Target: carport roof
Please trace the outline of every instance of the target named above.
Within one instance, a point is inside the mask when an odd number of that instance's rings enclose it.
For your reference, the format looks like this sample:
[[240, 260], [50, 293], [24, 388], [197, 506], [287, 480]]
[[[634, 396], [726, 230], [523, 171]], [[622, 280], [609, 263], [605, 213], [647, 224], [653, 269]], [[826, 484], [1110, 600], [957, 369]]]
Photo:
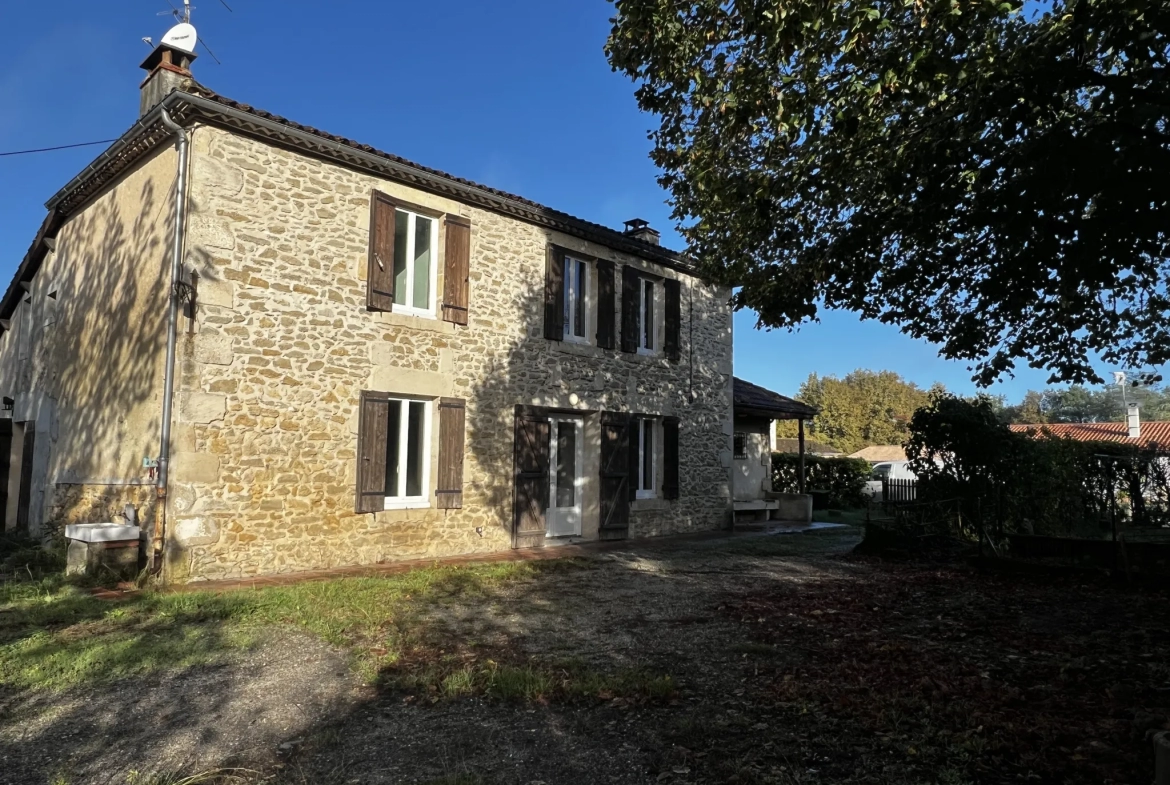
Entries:
[[801, 420], [810, 420], [819, 412], [816, 408], [791, 398], [779, 394], [735, 376], [733, 391], [734, 412], [736, 416], [752, 416], [784, 420], [796, 419]]

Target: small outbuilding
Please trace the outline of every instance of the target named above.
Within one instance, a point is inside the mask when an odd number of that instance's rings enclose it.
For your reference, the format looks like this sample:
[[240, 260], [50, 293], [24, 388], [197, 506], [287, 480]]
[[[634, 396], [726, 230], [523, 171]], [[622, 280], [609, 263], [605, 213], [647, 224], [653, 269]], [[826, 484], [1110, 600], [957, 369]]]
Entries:
[[817, 408], [738, 378], [734, 378], [734, 402], [733, 501], [736, 518], [749, 517], [759, 521], [768, 519], [811, 521], [811, 497], [804, 493], [802, 470], [800, 493], [795, 494], [773, 492], [771, 467], [773, 420], [796, 420], [798, 424], [797, 452], [801, 457], [802, 469], [805, 452], [804, 424], [817, 414]]

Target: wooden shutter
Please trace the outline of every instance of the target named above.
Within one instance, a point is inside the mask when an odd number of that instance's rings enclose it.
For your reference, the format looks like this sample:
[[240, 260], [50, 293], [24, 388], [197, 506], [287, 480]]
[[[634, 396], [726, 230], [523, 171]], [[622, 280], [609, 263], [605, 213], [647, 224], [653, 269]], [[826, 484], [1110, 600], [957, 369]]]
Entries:
[[527, 407], [517, 406], [515, 414], [514, 459], [514, 503], [513, 548], [543, 547], [547, 528], [546, 515], [550, 485], [550, 423], [546, 416]]
[[622, 300], [621, 304], [622, 322], [621, 351], [632, 353], [637, 351], [639, 339], [640, 317], [639, 287], [641, 276], [637, 269], [627, 265], [622, 269]]
[[679, 446], [679, 439], [680, 419], [676, 417], [663, 417], [663, 498], [670, 500], [678, 499], [680, 495]]
[[468, 324], [469, 292], [469, 271], [471, 236], [471, 220], [459, 216], [447, 215], [445, 219], [445, 239], [443, 320], [462, 325]]
[[548, 251], [545, 298], [545, 337], [552, 340], [560, 341], [564, 340], [564, 300], [565, 292], [564, 269], [564, 250], [550, 244]]
[[615, 311], [616, 306], [615, 297], [615, 267], [613, 262], [599, 259], [596, 263], [597, 277], [598, 306], [597, 319], [597, 344], [600, 348], [612, 350], [616, 346]]
[[636, 501], [641, 460], [640, 440], [643, 417], [632, 413], [629, 417], [628, 466], [628, 497], [630, 501]]
[[31, 506], [32, 502], [32, 487], [33, 465], [36, 452], [35, 447], [35, 421], [24, 422], [23, 430], [22, 453], [20, 475], [18, 488], [17, 529], [23, 533], [28, 533]]
[[665, 330], [664, 351], [667, 358], [673, 362], [678, 362], [680, 357], [681, 307], [681, 286], [679, 280], [667, 279], [664, 281], [665, 303]]
[[436, 508], [441, 509], [461, 509], [463, 505], [463, 474], [465, 431], [465, 402], [459, 399], [441, 398], [439, 404], [439, 428], [440, 438], [438, 460], [438, 474], [436, 490]]
[[2, 528], [7, 507], [8, 493], [10, 474], [11, 446], [13, 435], [12, 419], [8, 418], [0, 418], [0, 528]]
[[385, 393], [362, 391], [360, 398], [357, 458], [355, 510], [360, 513], [382, 511], [385, 507], [389, 416], [390, 401]]
[[394, 296], [394, 258], [396, 205], [387, 195], [376, 190], [372, 192], [371, 203], [370, 230], [367, 270], [367, 310], [388, 312], [393, 310]]
[[601, 417], [600, 496], [600, 514], [599, 539], [623, 539], [628, 536], [631, 492], [631, 466], [629, 458], [631, 440], [636, 445], [631, 429], [632, 419], [628, 414], [613, 412], [602, 412]]

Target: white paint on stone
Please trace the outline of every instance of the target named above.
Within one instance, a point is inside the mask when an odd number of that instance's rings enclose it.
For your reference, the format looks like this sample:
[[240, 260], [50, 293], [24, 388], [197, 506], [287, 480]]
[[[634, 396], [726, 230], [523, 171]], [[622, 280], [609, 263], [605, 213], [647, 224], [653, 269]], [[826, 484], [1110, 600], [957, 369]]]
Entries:
[[224, 418], [226, 409], [226, 395], [219, 394], [196, 392], [181, 392], [179, 396], [179, 420], [183, 422], [208, 424]]

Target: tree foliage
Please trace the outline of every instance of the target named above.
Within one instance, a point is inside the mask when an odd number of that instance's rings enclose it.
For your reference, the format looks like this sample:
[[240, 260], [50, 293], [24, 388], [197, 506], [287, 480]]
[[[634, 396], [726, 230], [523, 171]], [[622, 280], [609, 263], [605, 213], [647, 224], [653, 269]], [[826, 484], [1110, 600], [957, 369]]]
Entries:
[[793, 327], [816, 317], [819, 307], [844, 309], [900, 326], [908, 335], [937, 343], [944, 357], [969, 361], [977, 381], [987, 385], [1022, 361], [1051, 372], [1052, 381], [1100, 381], [1089, 360], [1096, 353], [1119, 368], [1158, 365], [1170, 359], [1170, 300], [1167, 290], [1170, 213], [1170, 78], [1170, 4], [1136, 0], [1052, 0], [1036, 5], [1014, 0], [839, 0], [618, 0], [607, 52], [611, 65], [636, 81], [639, 107], [660, 117], [652, 152], [691, 250], [711, 274], [739, 287], [733, 303], [757, 310], [761, 327]]
[[[901, 444], [908, 434], [907, 426], [915, 410], [928, 402], [928, 392], [905, 380], [895, 372], [857, 369], [844, 377], [810, 375], [800, 388], [797, 398], [819, 409], [819, 413], [811, 424], [810, 432], [815, 438], [847, 453], [875, 444]], [[794, 436], [796, 427], [793, 422], [778, 423], [778, 436]]]
[[1143, 421], [1162, 421], [1170, 419], [1170, 390], [1154, 387], [1139, 386], [1126, 388], [1124, 393], [1116, 387], [1091, 389], [1080, 385], [1075, 385], [1065, 388], [1048, 389], [1041, 391], [1029, 390], [1019, 404], [1003, 406], [999, 414], [1006, 422], [1032, 424], [1118, 422], [1124, 421], [1127, 403], [1138, 403]]
[[912, 417], [906, 450], [918, 479], [918, 500], [960, 499], [965, 515], [977, 518], [1001, 531], [1099, 537], [1112, 528], [1115, 516], [1122, 525], [1170, 527], [1170, 478], [1163, 454], [1155, 448], [1111, 442], [1085, 442], [1042, 433], [1039, 437], [1010, 431], [989, 397], [962, 398], [939, 392]]

